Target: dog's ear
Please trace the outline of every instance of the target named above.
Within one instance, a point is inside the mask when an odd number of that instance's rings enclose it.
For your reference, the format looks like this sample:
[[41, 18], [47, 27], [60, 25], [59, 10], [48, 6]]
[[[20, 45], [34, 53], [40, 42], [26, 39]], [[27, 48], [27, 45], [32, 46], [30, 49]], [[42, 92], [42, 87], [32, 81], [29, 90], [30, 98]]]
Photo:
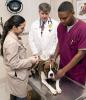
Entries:
[[44, 69], [45, 63], [44, 62], [46, 61], [39, 61], [38, 68], [39, 71], [43, 71]]
[[45, 61], [45, 65], [44, 68], [46, 69], [50, 68], [50, 61]]
[[58, 65], [57, 62], [54, 62], [52, 66], [52, 69], [54, 73], [57, 73], [58, 69]]

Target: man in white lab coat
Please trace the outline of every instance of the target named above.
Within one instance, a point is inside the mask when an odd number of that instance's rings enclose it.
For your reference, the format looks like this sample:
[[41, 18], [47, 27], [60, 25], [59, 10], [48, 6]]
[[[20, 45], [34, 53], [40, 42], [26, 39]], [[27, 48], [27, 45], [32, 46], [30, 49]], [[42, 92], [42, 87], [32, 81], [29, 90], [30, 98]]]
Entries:
[[49, 16], [51, 10], [51, 6], [49, 4], [45, 3], [41, 3], [39, 6], [39, 16], [40, 18], [33, 23], [31, 27], [31, 29], [29, 35], [29, 43], [31, 48], [34, 55], [39, 55], [42, 60], [46, 60], [49, 59], [50, 56], [53, 55], [58, 41], [57, 36], [57, 30], [58, 22], [51, 18]]

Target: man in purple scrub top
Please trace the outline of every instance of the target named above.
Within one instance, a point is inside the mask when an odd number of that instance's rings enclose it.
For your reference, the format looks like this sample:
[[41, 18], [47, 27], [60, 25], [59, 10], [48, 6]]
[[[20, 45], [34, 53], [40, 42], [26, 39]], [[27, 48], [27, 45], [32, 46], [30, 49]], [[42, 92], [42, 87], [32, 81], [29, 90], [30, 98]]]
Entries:
[[56, 75], [56, 78], [60, 78], [64, 76], [65, 75], [74, 80], [80, 83], [81, 84], [85, 85], [86, 75], [86, 23], [74, 17], [74, 10], [73, 6], [71, 2], [66, 1], [64, 2], [59, 6], [58, 11], [58, 15], [60, 19], [61, 23], [59, 25], [57, 29], [58, 43], [58, 45], [55, 53], [55, 57], [56, 59], [59, 53], [60, 55], [60, 68]]

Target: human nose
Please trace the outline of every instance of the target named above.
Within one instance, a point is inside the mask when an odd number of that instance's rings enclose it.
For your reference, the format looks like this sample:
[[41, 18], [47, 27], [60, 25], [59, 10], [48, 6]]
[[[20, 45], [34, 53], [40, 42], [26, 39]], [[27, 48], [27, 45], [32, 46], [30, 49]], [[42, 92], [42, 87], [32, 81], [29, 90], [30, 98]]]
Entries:
[[48, 16], [45, 14], [43, 14], [43, 18], [46, 18]]
[[64, 23], [66, 21], [64, 19], [60, 19], [61, 23]]

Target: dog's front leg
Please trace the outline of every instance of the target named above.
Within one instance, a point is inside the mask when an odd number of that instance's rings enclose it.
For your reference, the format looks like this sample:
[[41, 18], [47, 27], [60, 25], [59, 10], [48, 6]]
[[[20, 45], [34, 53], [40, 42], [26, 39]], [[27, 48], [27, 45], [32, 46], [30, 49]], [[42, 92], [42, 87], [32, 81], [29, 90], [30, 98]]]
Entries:
[[43, 82], [41, 81], [46, 79], [46, 77], [43, 71], [41, 71], [39, 75], [40, 75], [40, 79], [41, 85], [42, 88], [42, 84]]
[[47, 79], [45, 74], [42, 70], [40, 74], [41, 74], [41, 80], [43, 80]]
[[61, 93], [62, 91], [60, 87], [59, 82], [61, 80], [57, 79], [59, 80], [56, 80], [56, 89], [58, 93]]
[[57, 93], [57, 92], [51, 85], [47, 83], [45, 74], [43, 73], [45, 72], [41, 72], [41, 80], [44, 85], [50, 90], [52, 94], [56, 95]]

